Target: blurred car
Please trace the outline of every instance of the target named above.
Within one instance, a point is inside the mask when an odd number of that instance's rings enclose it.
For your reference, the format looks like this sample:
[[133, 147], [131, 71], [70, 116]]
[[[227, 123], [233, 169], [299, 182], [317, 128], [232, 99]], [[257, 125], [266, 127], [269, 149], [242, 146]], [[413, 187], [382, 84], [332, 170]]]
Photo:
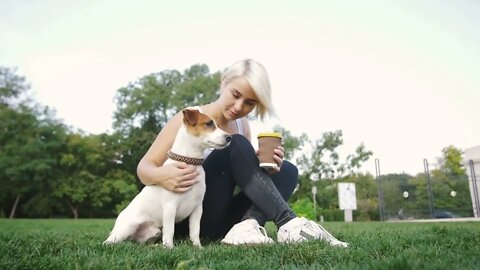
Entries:
[[434, 218], [440, 219], [443, 218], [459, 218], [460, 216], [449, 211], [435, 211], [434, 214]]

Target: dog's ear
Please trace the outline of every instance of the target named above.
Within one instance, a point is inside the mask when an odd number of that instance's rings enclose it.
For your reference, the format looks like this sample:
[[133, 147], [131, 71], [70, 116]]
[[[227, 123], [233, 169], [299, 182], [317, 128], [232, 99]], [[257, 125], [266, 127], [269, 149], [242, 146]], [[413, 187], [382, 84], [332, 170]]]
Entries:
[[195, 109], [185, 109], [181, 112], [183, 112], [183, 119], [184, 123], [190, 125], [190, 126], [194, 126], [197, 124], [199, 117], [199, 111]]

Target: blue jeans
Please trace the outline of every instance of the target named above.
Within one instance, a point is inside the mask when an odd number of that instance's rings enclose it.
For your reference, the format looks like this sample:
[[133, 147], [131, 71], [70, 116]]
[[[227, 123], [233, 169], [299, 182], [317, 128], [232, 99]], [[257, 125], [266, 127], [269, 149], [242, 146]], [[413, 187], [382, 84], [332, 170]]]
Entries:
[[[264, 170], [260, 168], [258, 158], [250, 142], [243, 135], [233, 135], [231, 143], [227, 148], [220, 150], [214, 150], [205, 161], [203, 166], [206, 174], [206, 191], [203, 203], [203, 213], [201, 221], [201, 237], [213, 240], [221, 239], [237, 222], [254, 217], [262, 227], [268, 221], [272, 221], [279, 227], [296, 217], [287, 202], [298, 183], [298, 169], [288, 161], [284, 161], [280, 171], [270, 176]], [[188, 219], [177, 224], [175, 230], [175, 236], [188, 236]]]

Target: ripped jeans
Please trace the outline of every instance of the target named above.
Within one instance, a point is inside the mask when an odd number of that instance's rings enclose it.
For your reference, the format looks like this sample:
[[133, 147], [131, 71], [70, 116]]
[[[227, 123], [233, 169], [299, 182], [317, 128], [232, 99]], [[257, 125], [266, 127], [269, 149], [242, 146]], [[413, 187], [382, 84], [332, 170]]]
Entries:
[[[200, 237], [212, 240], [222, 239], [230, 229], [237, 223], [246, 219], [255, 218], [262, 227], [268, 221], [272, 221], [279, 227], [296, 217], [294, 213], [286, 202], [293, 192], [298, 182], [298, 169], [288, 161], [283, 162], [280, 172], [270, 175], [260, 168], [258, 158], [252, 145], [243, 135], [233, 135], [231, 143], [227, 148], [220, 150], [214, 150], [208, 157], [203, 165], [206, 176], [206, 191], [203, 203], [203, 213], [201, 221]], [[188, 236], [188, 219], [176, 224], [175, 236]]]

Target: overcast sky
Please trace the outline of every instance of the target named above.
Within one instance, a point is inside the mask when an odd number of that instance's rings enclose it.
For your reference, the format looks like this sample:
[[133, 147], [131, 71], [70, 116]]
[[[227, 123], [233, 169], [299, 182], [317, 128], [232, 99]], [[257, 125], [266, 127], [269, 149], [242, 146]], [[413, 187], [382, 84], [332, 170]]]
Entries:
[[478, 1], [421, 0], [393, 1], [171, 1], [145, 0], [120, 1], [108, 0], [82, 1], [40, 0], [0, 0], [0, 65], [18, 68], [18, 73], [27, 77], [38, 102], [56, 109], [57, 115], [67, 124], [92, 133], [111, 131], [114, 95], [119, 88], [149, 73], [172, 69], [183, 70], [197, 63], [207, 64], [212, 72], [222, 70], [239, 59], [252, 58], [262, 62], [269, 72], [276, 106], [283, 125], [295, 135], [306, 133], [312, 138], [319, 138], [324, 131], [344, 130], [344, 146], [340, 149], [343, 154], [352, 153], [361, 142], [375, 154], [363, 169], [375, 173], [374, 159], [379, 158], [382, 173], [405, 172], [414, 174], [423, 171], [423, 157], [433, 163], [445, 146], [452, 145], [462, 149], [480, 145], [480, 5]]

